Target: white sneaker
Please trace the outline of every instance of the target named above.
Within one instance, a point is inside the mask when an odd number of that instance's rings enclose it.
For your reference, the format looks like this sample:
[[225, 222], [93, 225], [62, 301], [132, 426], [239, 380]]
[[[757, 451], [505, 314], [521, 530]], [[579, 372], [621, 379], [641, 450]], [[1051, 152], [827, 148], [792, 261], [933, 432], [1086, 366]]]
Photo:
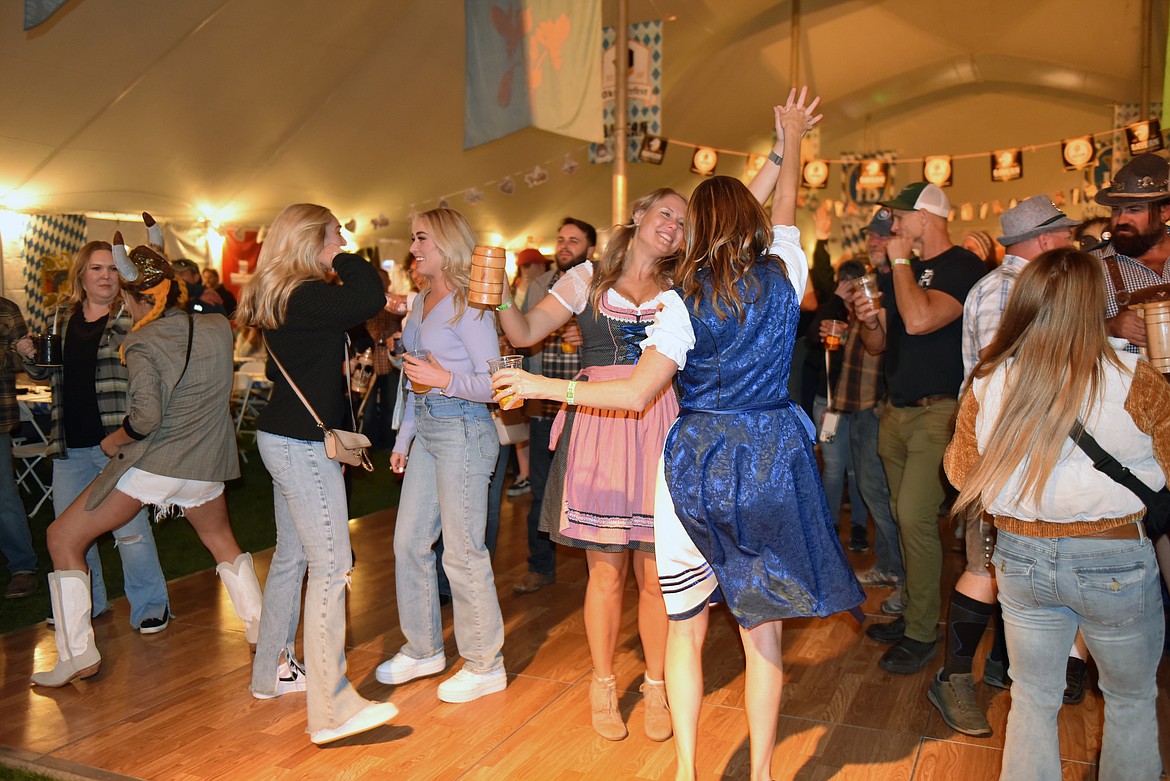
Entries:
[[899, 584], [893, 590], [888, 598], [881, 603], [881, 608], [882, 612], [888, 615], [903, 615], [905, 606], [903, 585]]
[[282, 660], [277, 670], [277, 684], [274, 694], [252, 692], [254, 698], [263, 700], [275, 698], [290, 693], [303, 692], [307, 690], [307, 678], [305, 670], [294, 657], [287, 660]]
[[422, 659], [414, 659], [400, 652], [391, 659], [378, 665], [376, 669], [375, 676], [377, 681], [384, 684], [401, 684], [418, 678], [441, 673], [446, 668], [445, 653], [441, 651], [436, 655]]
[[472, 701], [486, 695], [503, 691], [507, 685], [507, 679], [506, 672], [503, 667], [490, 672], [479, 674], [471, 672], [464, 666], [453, 676], [439, 685], [438, 690], [438, 696], [441, 701], [452, 703], [460, 703]]
[[894, 586], [898, 584], [898, 578], [886, 571], [880, 569], [875, 565], [867, 569], [855, 574], [858, 580], [863, 586]]
[[327, 743], [364, 732], [382, 725], [394, 718], [399, 711], [394, 704], [390, 702], [379, 703], [375, 702], [368, 705], [337, 728], [320, 730], [311, 734], [311, 741], [318, 745]]

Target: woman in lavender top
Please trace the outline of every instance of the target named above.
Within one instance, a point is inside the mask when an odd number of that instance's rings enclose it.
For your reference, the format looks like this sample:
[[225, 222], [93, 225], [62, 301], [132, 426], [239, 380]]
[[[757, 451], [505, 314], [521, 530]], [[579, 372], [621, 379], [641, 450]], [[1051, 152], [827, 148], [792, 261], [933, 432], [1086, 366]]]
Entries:
[[429, 288], [418, 297], [403, 329], [403, 342], [408, 352], [429, 351], [426, 361], [408, 354], [402, 366], [411, 386], [403, 421], [391, 459], [392, 470], [405, 473], [395, 533], [396, 587], [400, 624], [407, 641], [397, 655], [377, 668], [376, 677], [382, 683], [397, 684], [445, 670], [434, 544], [441, 533], [444, 541], [443, 566], [451, 582], [456, 644], [465, 662], [461, 670], [437, 687], [440, 700], [463, 703], [505, 689], [507, 682], [501, 651], [504, 632], [485, 535], [489, 482], [501, 446], [487, 404], [492, 398], [488, 360], [500, 356], [493, 317], [468, 307], [467, 296], [475, 237], [464, 215], [441, 207], [413, 216], [411, 250], [419, 273], [429, 281]]

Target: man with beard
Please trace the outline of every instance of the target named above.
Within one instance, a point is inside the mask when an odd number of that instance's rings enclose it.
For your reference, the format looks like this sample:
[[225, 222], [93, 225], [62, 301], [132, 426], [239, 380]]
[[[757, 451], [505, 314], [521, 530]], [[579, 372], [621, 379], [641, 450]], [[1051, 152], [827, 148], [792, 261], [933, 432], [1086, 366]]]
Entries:
[[1163, 297], [1159, 293], [1170, 294], [1170, 288], [1145, 290], [1170, 283], [1170, 236], [1165, 225], [1170, 218], [1170, 194], [1167, 161], [1154, 153], [1138, 155], [1119, 170], [1109, 187], [1101, 189], [1095, 196], [1096, 202], [1111, 207], [1111, 244], [1098, 252], [1103, 261], [1107, 298], [1107, 326], [1109, 335], [1126, 339], [1129, 343], [1125, 349], [1135, 353], [1147, 345], [1143, 318], [1129, 308], [1133, 304]]
[[[514, 592], [522, 594], [531, 593], [554, 582], [556, 561], [554, 543], [538, 527], [551, 459], [549, 447], [551, 428], [561, 404], [540, 400], [529, 400], [528, 405], [530, 428], [529, 449], [530, 453], [529, 474], [532, 498], [527, 524], [529, 553], [528, 572], [514, 586]], [[554, 268], [530, 280], [522, 311], [529, 312], [538, 304], [566, 271], [590, 258], [596, 244], [596, 229], [588, 223], [571, 217], [565, 217], [558, 232]], [[528, 358], [528, 368], [532, 373], [562, 379], [573, 379], [581, 369], [578, 349], [581, 344], [580, 331], [574, 320], [561, 330], [549, 336], [539, 350]]]

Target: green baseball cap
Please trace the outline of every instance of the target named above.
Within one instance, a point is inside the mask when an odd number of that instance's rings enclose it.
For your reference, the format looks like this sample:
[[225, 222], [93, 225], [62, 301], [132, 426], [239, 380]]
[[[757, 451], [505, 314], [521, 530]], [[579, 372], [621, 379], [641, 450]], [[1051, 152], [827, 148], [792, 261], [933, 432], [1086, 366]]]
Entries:
[[949, 200], [943, 191], [935, 185], [927, 182], [915, 182], [904, 187], [893, 200], [879, 202], [880, 205], [899, 211], [913, 211], [922, 210], [945, 219], [949, 217], [950, 207]]

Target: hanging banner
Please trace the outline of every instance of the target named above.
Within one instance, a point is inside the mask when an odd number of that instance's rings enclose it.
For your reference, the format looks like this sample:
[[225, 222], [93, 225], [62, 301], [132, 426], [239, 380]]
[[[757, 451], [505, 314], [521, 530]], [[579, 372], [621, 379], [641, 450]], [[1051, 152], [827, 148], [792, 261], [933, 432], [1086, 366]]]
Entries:
[[639, 161], [644, 162], [661, 165], [668, 145], [668, 140], [660, 136], [648, 134], [643, 136], [642, 144], [639, 150]]
[[1096, 149], [1092, 135], [1087, 135], [1063, 140], [1061, 144], [1063, 165], [1066, 171], [1080, 170], [1093, 163], [1096, 158]]
[[992, 181], [1005, 182], [1021, 178], [1023, 174], [1022, 155], [1022, 149], [1017, 149], [998, 150], [990, 154], [991, 172]]
[[885, 190], [889, 181], [889, 163], [883, 160], [873, 159], [861, 160], [857, 183], [858, 188], [862, 190], [874, 191]]
[[[661, 135], [661, 107], [662, 21], [654, 20], [630, 25], [628, 33], [627, 78], [627, 161], [638, 162], [644, 134]], [[616, 35], [615, 28], [607, 27], [602, 30], [602, 51], [601, 92], [605, 143], [590, 145], [589, 158], [591, 163], [604, 163], [613, 161], [613, 139], [615, 128], [615, 111], [614, 107], [616, 87], [614, 46]]]
[[826, 187], [827, 182], [829, 175], [829, 166], [828, 162], [824, 160], [814, 159], [805, 163], [802, 169], [802, 187], [809, 189], [822, 189]]
[[949, 187], [953, 185], [952, 177], [953, 169], [951, 155], [934, 155], [925, 158], [923, 164], [923, 179], [939, 187]]
[[594, 142], [602, 138], [602, 110], [600, 97], [601, 0], [495, 0], [491, 3], [465, 0], [466, 39], [464, 149], [474, 147], [531, 126], [552, 132]]
[[754, 178], [762, 169], [767, 160], [767, 155], [752, 154], [748, 154], [745, 161], [745, 165], [742, 180], [745, 184], [751, 182]]
[[[1137, 103], [1122, 103], [1114, 104], [1114, 114], [1112, 148], [1112, 155], [1108, 158], [1109, 168], [1104, 177], [1096, 177], [1098, 187], [1110, 181], [1115, 173], [1131, 159], [1127, 127], [1148, 118], [1161, 116], [1163, 105], [1159, 102], [1154, 102], [1149, 105], [1148, 114], [1142, 115], [1141, 110], [1141, 105]], [[1099, 159], [1105, 155], [1099, 153]]]
[[718, 154], [715, 149], [708, 147], [701, 147], [695, 150], [692, 158], [691, 171], [694, 173], [705, 176], [712, 176], [718, 163]]
[[57, 305], [60, 301], [73, 257], [86, 242], [87, 220], [83, 214], [30, 215], [23, 239], [25, 304], [24, 313], [29, 328], [34, 331], [45, 330]]
[[1158, 119], [1151, 119], [1131, 124], [1125, 128], [1128, 146], [1131, 156], [1160, 151], [1165, 147]]

